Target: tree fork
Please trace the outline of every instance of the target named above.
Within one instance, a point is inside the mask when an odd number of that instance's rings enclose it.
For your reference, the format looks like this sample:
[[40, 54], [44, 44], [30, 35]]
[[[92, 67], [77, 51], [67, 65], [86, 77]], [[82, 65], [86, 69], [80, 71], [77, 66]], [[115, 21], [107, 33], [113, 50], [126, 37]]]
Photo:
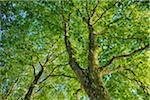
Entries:
[[111, 98], [106, 87], [105, 88], [105, 84], [103, 82], [102, 77], [97, 76], [99, 75], [99, 72], [96, 70], [98, 66], [98, 47], [96, 43], [96, 36], [93, 31], [94, 31], [92, 24], [90, 23], [90, 19], [92, 18], [89, 18], [87, 23], [89, 32], [89, 46], [88, 61], [89, 64], [88, 69], [88, 76], [87, 74], [88, 80], [87, 78], [88, 82], [89, 83], [86, 83], [84, 87], [86, 92], [90, 98], [92, 100], [111, 100]]
[[[110, 97], [108, 92], [102, 80], [98, 75], [96, 68], [97, 66], [98, 68], [98, 48], [96, 44], [95, 38], [96, 38], [95, 34], [93, 32], [93, 28], [91, 24], [90, 23], [90, 17], [87, 22], [89, 31], [89, 48], [88, 61], [89, 65], [87, 70], [86, 72], [82, 70], [82, 69], [77, 62], [76, 58], [74, 56], [73, 48], [71, 46], [71, 42], [70, 44], [69, 37], [67, 28], [68, 26], [68, 21], [70, 20], [65, 20], [63, 9], [63, 4], [62, 6], [62, 14], [64, 29], [64, 39], [66, 48], [69, 58], [69, 63], [72, 69], [75, 73], [76, 74], [79, 81], [83, 87], [85, 91], [88, 95], [91, 100], [111, 100], [111, 97]], [[62, 2], [61, 3], [62, 5]], [[69, 17], [70, 19], [70, 16]]]

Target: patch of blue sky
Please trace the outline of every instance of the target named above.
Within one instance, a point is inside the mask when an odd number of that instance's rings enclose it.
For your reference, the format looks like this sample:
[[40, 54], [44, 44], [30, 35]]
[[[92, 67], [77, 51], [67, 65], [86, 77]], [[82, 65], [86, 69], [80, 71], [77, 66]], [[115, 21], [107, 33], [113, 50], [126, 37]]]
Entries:
[[2, 19], [6, 19], [6, 15], [4, 13], [2, 16]]
[[15, 20], [16, 19], [16, 15], [13, 15], [8, 17], [8, 21], [11, 22]]
[[25, 11], [21, 10], [19, 14], [22, 18], [25, 18], [27, 14]]

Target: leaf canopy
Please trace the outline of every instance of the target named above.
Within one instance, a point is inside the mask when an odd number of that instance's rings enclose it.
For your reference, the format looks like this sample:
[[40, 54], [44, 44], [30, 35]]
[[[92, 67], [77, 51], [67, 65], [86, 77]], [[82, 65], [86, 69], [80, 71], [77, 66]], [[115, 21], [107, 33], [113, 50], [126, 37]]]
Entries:
[[[23, 98], [34, 77], [34, 72], [32, 66], [33, 64], [35, 67], [35, 74], [37, 74], [40, 69], [39, 62], [44, 63], [48, 54], [50, 60], [46, 65], [42, 76], [35, 87], [32, 98], [36, 100], [58, 100], [76, 100], [77, 90], [81, 87], [76, 76], [68, 64], [68, 57], [64, 43], [63, 24], [61, 1], [57, 0], [43, 1], [38, 0], [34, 1], [23, 0], [21, 1], [0, 1], [1, 10], [0, 15], [1, 24], [0, 29], [0, 77], [1, 88], [0, 97], [5, 98], [7, 95], [9, 100], [14, 99]], [[148, 1], [144, 0], [121, 0], [117, 1], [106, 0], [108, 1], [101, 0], [96, 9], [91, 22], [94, 26], [94, 30], [97, 37], [97, 41], [99, 48], [99, 54], [98, 58], [100, 67], [104, 66], [112, 58], [119, 55], [128, 54], [148, 44], [149, 44], [149, 14], [148, 12], [149, 8]], [[149, 56], [150, 52], [148, 50], [144, 50], [129, 57], [122, 58], [115, 60], [109, 65], [109, 69], [113, 70], [118, 66], [122, 66], [127, 70], [120, 72], [105, 75], [103, 79], [113, 99], [128, 100], [135, 100], [137, 99], [146, 100], [150, 94], [150, 62]], [[92, 15], [92, 11], [96, 4], [97, 0], [88, 0], [88, 8], [86, 8], [86, 0], [66, 0], [63, 3], [64, 16], [67, 21], [70, 16], [69, 31], [69, 39], [72, 43], [72, 47], [75, 51], [75, 56], [80, 66], [85, 70], [88, 66], [88, 62], [87, 58], [88, 54], [88, 45], [89, 41], [88, 36], [88, 29], [86, 23], [88, 16]], [[79, 92], [81, 100], [89, 100], [86, 94], [83, 90]], [[46, 80], [40, 83], [44, 78], [50, 74], [54, 69], [53, 76], [51, 76]], [[65, 77], [70, 76], [72, 77]]]

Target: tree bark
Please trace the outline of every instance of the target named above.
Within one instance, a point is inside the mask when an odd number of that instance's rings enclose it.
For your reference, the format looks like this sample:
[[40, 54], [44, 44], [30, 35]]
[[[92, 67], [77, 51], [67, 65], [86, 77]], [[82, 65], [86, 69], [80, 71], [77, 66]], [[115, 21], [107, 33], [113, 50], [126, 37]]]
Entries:
[[84, 87], [85, 92], [86, 92], [91, 100], [111, 100], [111, 96], [110, 98], [108, 91], [103, 82], [102, 77], [99, 77], [99, 72], [97, 71], [98, 65], [99, 67], [98, 60], [98, 47], [96, 41], [96, 36], [93, 31], [94, 31], [92, 24], [90, 22], [91, 17], [90, 17], [87, 22], [87, 24], [89, 32], [89, 45], [88, 60], [89, 65], [88, 66], [88, 70], [86, 74], [87, 78], [87, 80], [86, 78], [87, 82], [85, 82]]
[[88, 74], [86, 80], [83, 85], [85, 86], [83, 86], [85, 91], [88, 95], [90, 99], [91, 100], [111, 100], [111, 97], [110, 97], [107, 89], [104, 84], [102, 79], [98, 77], [99, 76], [95, 73], [91, 74]]
[[63, 9], [63, 5], [61, 0], [62, 8], [62, 15], [64, 27], [64, 39], [66, 47], [66, 50], [68, 54], [69, 58], [69, 62], [70, 66], [75, 73], [80, 83], [91, 100], [111, 100], [111, 97], [110, 97], [108, 92], [101, 78], [98, 76], [99, 74], [97, 70], [98, 64], [98, 49], [96, 43], [96, 38], [93, 32], [93, 28], [91, 24], [90, 23], [90, 18], [89, 18], [87, 23], [89, 31], [89, 44], [88, 61], [88, 69], [84, 69], [84, 70], [80, 67], [75, 57], [73, 49], [70, 40], [69, 42], [69, 37], [68, 30], [67, 30], [69, 26], [69, 19], [67, 20], [65, 19]]
[[35, 86], [40, 78], [43, 72], [43, 68], [44, 70], [43, 65], [39, 64], [41, 65], [41, 69], [37, 75], [35, 75], [34, 79], [29, 88], [27, 93], [26, 94], [24, 98], [24, 100], [30, 100], [32, 95], [33, 90]]
[[[75, 56], [74, 58], [74, 53], [67, 35], [65, 34], [67, 34], [67, 30], [66, 29], [67, 25], [68, 24], [64, 23], [64, 29], [65, 37], [64, 39], [65, 43], [69, 58], [69, 63], [73, 71], [74, 71], [78, 78], [85, 91], [88, 95], [90, 99], [91, 100], [111, 100], [111, 97], [110, 97], [108, 92], [101, 78], [99, 77], [98, 76], [98, 72], [97, 74], [96, 68], [98, 65], [98, 60], [97, 56], [98, 56], [97, 48], [95, 48], [95, 44], [93, 47], [93, 44], [89, 44], [90, 48], [89, 53], [89, 68], [86, 70], [81, 69], [81, 68], [76, 60]], [[90, 42], [94, 43], [93, 39], [92, 41], [91, 39]], [[94, 33], [89, 33], [92, 34]]]

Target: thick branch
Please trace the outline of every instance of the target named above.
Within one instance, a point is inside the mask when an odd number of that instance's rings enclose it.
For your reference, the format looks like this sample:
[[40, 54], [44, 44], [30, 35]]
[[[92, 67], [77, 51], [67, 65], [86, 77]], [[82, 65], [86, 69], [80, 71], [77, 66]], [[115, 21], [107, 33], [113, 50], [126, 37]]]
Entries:
[[98, 65], [98, 47], [96, 43], [96, 36], [93, 31], [93, 27], [90, 23], [90, 18], [88, 22], [87, 25], [88, 23], [89, 37], [89, 50], [88, 57], [88, 61], [89, 67], [88, 65], [89, 72], [92, 72], [94, 68], [96, 68]]
[[41, 69], [37, 75], [35, 75], [34, 79], [29, 88], [27, 93], [26, 94], [24, 98], [26, 100], [30, 100], [33, 90], [38, 81], [42, 74], [44, 69], [44, 67], [39, 61], [39, 63], [41, 67]]
[[66, 29], [64, 30], [65, 34], [65, 39], [64, 37], [66, 47], [69, 57], [69, 64], [70, 64], [72, 69], [74, 70], [77, 75], [82, 75], [83, 73], [81, 68], [77, 62], [75, 57], [74, 52], [71, 46], [71, 44], [69, 40], [67, 35], [66, 34], [67, 30], [66, 32]]
[[103, 66], [102, 67], [102, 68], [108, 66], [112, 64], [113, 62], [114, 61], [121, 58], [128, 57], [132, 56], [133, 55], [146, 49], [149, 48], [149, 44], [145, 46], [132, 52], [131, 53], [118, 56], [113, 56], [112, 59], [111, 59]]
[[77, 62], [75, 57], [73, 49], [69, 40], [67, 27], [70, 25], [66, 25], [70, 22], [66, 22], [70, 20], [68, 19], [67, 21], [64, 16], [64, 13], [63, 8], [64, 10], [62, 3], [62, 2], [61, 0], [62, 13], [63, 22], [64, 26], [64, 39], [67, 52], [69, 56], [69, 63], [71, 67], [76, 74], [76, 75], [81, 76], [83, 75], [83, 72], [81, 68]]
[[36, 75], [35, 68], [33, 64], [32, 63], [32, 67], [34, 72], [34, 77]]

